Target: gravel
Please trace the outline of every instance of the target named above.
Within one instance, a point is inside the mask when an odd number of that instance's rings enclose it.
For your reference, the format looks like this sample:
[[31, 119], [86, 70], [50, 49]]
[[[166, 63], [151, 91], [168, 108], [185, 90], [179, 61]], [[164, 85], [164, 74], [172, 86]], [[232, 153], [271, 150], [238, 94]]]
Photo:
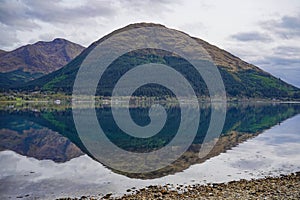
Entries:
[[[147, 187], [138, 190], [132, 189], [126, 190], [131, 194], [126, 194], [121, 197], [113, 197], [112, 194], [107, 194], [101, 197], [87, 197], [75, 198], [72, 200], [79, 199], [100, 199], [123, 200], [132, 200], [173, 199], [179, 200], [184, 199], [285, 199], [300, 199], [300, 172], [287, 175], [282, 175], [279, 177], [267, 177], [262, 179], [258, 179], [233, 181], [226, 183], [212, 183], [205, 185], [193, 184], [195, 185], [177, 185], [169, 184], [162, 186], [151, 185]], [[73, 198], [64, 198], [60, 200], [71, 199]]]

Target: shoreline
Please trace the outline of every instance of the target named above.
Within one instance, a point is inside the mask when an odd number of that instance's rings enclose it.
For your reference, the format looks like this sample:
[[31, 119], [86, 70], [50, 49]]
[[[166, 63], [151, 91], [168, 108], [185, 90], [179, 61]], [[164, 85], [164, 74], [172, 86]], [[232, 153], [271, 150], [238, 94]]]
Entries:
[[[9, 103], [30, 103], [49, 102], [53, 102], [57, 100], [61, 101], [63, 103], [72, 103], [73, 100], [75, 103], [90, 102], [95, 102], [107, 104], [112, 100], [111, 96], [99, 96], [97, 95], [93, 96], [83, 95], [73, 96], [72, 94], [60, 93], [53, 93], [31, 92], [26, 93], [12, 92], [0, 92], [0, 102]], [[233, 103], [237, 102], [239, 103], [244, 102], [281, 103], [300, 103], [300, 99], [291, 97], [287, 98], [281, 97], [274, 98], [268, 97], [260, 97], [232, 96], [226, 96], [226, 98], [219, 97], [218, 99], [216, 96], [213, 102], [224, 102]], [[130, 101], [137, 103], [142, 102], [165, 102], [172, 103], [177, 102], [177, 97], [166, 95], [160, 96], [119, 96], [113, 97], [113, 101], [116, 103], [120, 103]], [[211, 99], [210, 96], [197, 96], [198, 103], [211, 103]], [[185, 103], [195, 103], [189, 97], [185, 96], [181, 96], [182, 102]]]
[[144, 199], [151, 200], [174, 199], [178, 200], [185, 199], [270, 199], [300, 199], [300, 172], [297, 172], [286, 175], [282, 175], [275, 177], [267, 177], [259, 179], [255, 179], [247, 180], [243, 179], [236, 181], [231, 181], [227, 183], [209, 183], [205, 185], [196, 184], [192, 185], [179, 185], [167, 184], [163, 186], [157, 185], [151, 185], [137, 190], [134, 188], [126, 190], [128, 194], [119, 197], [115, 197], [110, 193], [103, 196], [83, 196], [79, 198], [59, 198], [59, 200], [72, 200], [85, 199], [94, 200], [99, 199], [122, 200]]

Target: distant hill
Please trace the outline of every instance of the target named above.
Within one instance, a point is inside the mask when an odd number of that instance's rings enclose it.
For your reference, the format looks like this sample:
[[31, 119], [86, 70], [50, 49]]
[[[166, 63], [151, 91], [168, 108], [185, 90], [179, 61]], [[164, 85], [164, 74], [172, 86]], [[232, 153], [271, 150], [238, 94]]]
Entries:
[[64, 39], [57, 38], [52, 41], [48, 42], [40, 41], [34, 44], [23, 46], [15, 50], [8, 52], [0, 50], [0, 82], [1, 88], [6, 88], [19, 85], [52, 72], [59, 69], [65, 65], [82, 52], [84, 47]]
[[[228, 96], [240, 98], [268, 98], [291, 99], [300, 98], [300, 89], [282, 81], [277, 78], [253, 65], [246, 62], [224, 50], [212, 45], [207, 42], [197, 38], [194, 38], [210, 55], [220, 72], [224, 82], [226, 90]], [[187, 61], [179, 57], [168, 52], [150, 49], [151, 50], [142, 50], [125, 54], [112, 63], [105, 79], [101, 80], [102, 88], [98, 87], [97, 94], [107, 96], [111, 94], [113, 86], [124, 73], [135, 66], [142, 64], [153, 62], [166, 64], [173, 67], [185, 76], [190, 78], [189, 80], [198, 95], [207, 96], [208, 92], [207, 88], [203, 80], [196, 75]], [[50, 91], [54, 92], [61, 91], [69, 94], [71, 93], [76, 74], [81, 64], [85, 58], [93, 48], [111, 36], [117, 33], [128, 30], [141, 27], [154, 27], [152, 26], [165, 27], [161, 25], [149, 23], [141, 23], [137, 24], [132, 24], [117, 30], [100, 39], [92, 44], [73, 60], [64, 67], [47, 75], [30, 82], [23, 87], [23, 90], [34, 90], [38, 89], [44, 91]], [[138, 90], [134, 95], [144, 95], [157, 96], [168, 93], [165, 89], [161, 87], [145, 86]]]

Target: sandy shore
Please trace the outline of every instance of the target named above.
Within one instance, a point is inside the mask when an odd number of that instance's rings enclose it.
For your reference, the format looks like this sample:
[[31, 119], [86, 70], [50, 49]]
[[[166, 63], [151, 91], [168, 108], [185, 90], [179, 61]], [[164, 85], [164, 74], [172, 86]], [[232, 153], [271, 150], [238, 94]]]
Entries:
[[[190, 185], [186, 186], [182, 185], [174, 185], [168, 184], [164, 186], [150, 186], [138, 190], [130, 189], [126, 191], [131, 194], [126, 194], [121, 197], [112, 197], [111, 194], [107, 194], [101, 197], [82, 197], [78, 199], [103, 199], [126, 200], [142, 199], [146, 200], [157, 199], [174, 199], [178, 200], [185, 199], [300, 199], [300, 172], [299, 172], [287, 175], [283, 175], [279, 177], [267, 177], [262, 179], [258, 179], [234, 181], [228, 183], [224, 183], [203, 185]], [[60, 200], [70, 200], [73, 198], [64, 198]]]

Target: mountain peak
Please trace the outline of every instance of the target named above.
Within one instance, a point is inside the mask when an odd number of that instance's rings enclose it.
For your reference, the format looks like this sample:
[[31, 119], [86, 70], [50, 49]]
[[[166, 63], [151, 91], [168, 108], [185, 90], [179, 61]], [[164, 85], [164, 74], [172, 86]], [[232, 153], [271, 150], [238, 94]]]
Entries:
[[[194, 39], [200, 45], [205, 49], [212, 59], [215, 65], [220, 66], [226, 67], [227, 69], [231, 71], [248, 70], [253, 70], [257, 71], [261, 70], [257, 67], [244, 61], [228, 52], [213, 45], [199, 38], [193, 37], [186, 33], [181, 31], [175, 30], [182, 33]], [[165, 25], [154, 23], [140, 22], [142, 23], [136, 23], [130, 24], [122, 28], [116, 30], [106, 35], [90, 45], [87, 50], [90, 49], [112, 36], [119, 33], [136, 28], [149, 27], [160, 27], [168, 29]]]
[[56, 38], [51, 42], [70, 42], [66, 40], [67, 39], [61, 38]]
[[139, 23], [133, 23], [126, 26], [121, 29], [131, 28], [135, 28], [148, 27], [162, 27], [166, 28], [167, 27], [161, 24], [153, 23], [145, 22], [141, 22]]
[[[26, 46], [30, 46], [43, 45], [41, 46], [46, 45], [63, 45], [74, 44], [79, 46], [81, 45], [72, 42], [63, 38], [56, 38], [51, 41], [38, 41], [33, 44], [25, 45]], [[21, 46], [20, 48], [22, 48]]]

